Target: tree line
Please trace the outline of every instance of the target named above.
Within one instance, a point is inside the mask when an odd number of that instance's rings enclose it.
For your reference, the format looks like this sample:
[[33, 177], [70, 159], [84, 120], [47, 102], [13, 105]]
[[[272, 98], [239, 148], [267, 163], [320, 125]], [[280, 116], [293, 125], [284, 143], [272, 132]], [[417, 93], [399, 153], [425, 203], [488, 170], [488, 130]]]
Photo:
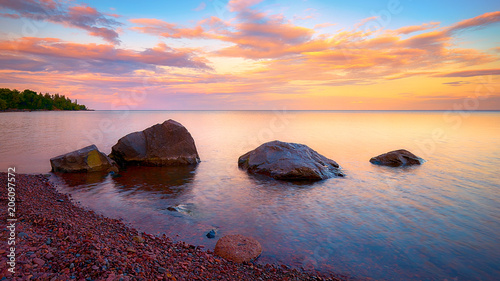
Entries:
[[87, 110], [86, 105], [78, 105], [77, 100], [73, 101], [63, 95], [56, 94], [54, 95], [47, 93], [44, 94], [35, 92], [28, 89], [21, 92], [16, 89], [12, 90], [5, 88], [0, 88], [0, 110]]

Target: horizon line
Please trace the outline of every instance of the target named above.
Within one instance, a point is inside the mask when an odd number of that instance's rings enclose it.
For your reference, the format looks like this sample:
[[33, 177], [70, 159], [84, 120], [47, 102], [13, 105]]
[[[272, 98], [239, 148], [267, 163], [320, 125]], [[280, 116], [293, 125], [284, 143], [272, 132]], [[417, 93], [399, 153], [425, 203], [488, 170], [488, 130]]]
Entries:
[[435, 110], [419, 109], [398, 110], [390, 109], [385, 110], [383, 109], [331, 109], [313, 109], [309, 110], [301, 109], [125, 109], [121, 110], [103, 109], [89, 109], [84, 111], [396, 111], [394, 112], [408, 111], [436, 112], [450, 111], [457, 112], [493, 112], [500, 111], [500, 109], [473, 110], [465, 110], [443, 109], [433, 109]]

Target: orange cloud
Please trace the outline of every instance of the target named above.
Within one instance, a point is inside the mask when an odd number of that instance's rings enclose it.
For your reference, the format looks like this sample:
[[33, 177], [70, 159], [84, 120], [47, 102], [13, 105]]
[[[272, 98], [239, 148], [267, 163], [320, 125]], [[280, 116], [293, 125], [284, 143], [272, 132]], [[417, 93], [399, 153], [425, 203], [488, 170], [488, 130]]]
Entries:
[[193, 56], [193, 49], [188, 49], [184, 50], [171, 48], [164, 44], [160, 44], [155, 47], [146, 49], [142, 52], [117, 48], [113, 45], [68, 43], [55, 38], [41, 38], [25, 37], [17, 40], [7, 41], [0, 41], [0, 49], [3, 53], [10, 54], [11, 58], [16, 57], [23, 58], [29, 61], [40, 63], [44, 65], [44, 70], [61, 71], [88, 72], [120, 73], [129, 72], [141, 69], [153, 69], [157, 66], [167, 66], [206, 69], [210, 68], [207, 64], [205, 59]]
[[438, 27], [440, 23], [438, 22], [431, 22], [429, 23], [425, 23], [421, 25], [408, 26], [397, 29], [393, 31], [394, 33], [399, 34], [407, 34], [430, 29]]
[[311, 50], [305, 47], [310, 47], [317, 44], [310, 40], [315, 32], [313, 29], [305, 28], [288, 23], [284, 23], [282, 17], [267, 17], [265, 14], [249, 11], [237, 15], [238, 23], [232, 25], [232, 26], [216, 17], [212, 17], [208, 19], [200, 21], [197, 26], [190, 28], [183, 28], [171, 23], [156, 19], [132, 19], [129, 21], [139, 26], [135, 26], [130, 29], [137, 31], [169, 38], [206, 38], [233, 43], [236, 45], [219, 50], [217, 53], [224, 56], [228, 56], [254, 58], [270, 58], [283, 56], [295, 52], [299, 44], [304, 43], [306, 44], [298, 49]]
[[494, 12], [486, 13], [479, 16], [461, 21], [453, 25], [449, 30], [451, 32], [457, 31], [469, 28], [474, 28], [478, 29], [490, 24], [499, 22], [500, 20], [500, 11], [496, 11]]
[[[208, 38], [234, 44], [214, 52], [216, 56], [242, 58], [255, 60], [265, 58], [270, 60], [261, 63], [261, 67], [234, 80], [240, 85], [252, 85], [256, 87], [283, 85], [300, 81], [300, 85], [363, 85], [375, 83], [379, 80], [394, 80], [418, 76], [435, 74], [438, 68], [453, 65], [460, 67], [483, 64], [498, 60], [496, 56], [478, 50], [453, 48], [451, 44], [453, 30], [496, 22], [495, 14], [486, 14], [439, 30], [429, 31], [403, 39], [399, 36], [435, 28], [440, 24], [435, 22], [401, 28], [394, 31], [379, 34], [360, 30], [344, 31], [331, 35], [317, 35], [314, 30], [298, 26], [285, 21], [281, 16], [271, 16], [245, 8], [244, 12], [239, 13], [231, 24], [214, 17], [199, 22], [196, 28], [179, 28], [171, 24], [153, 19], [138, 19], [131, 22], [143, 25], [143, 31], [167, 37], [177, 38], [184, 30], [185, 38]], [[215, 90], [223, 92], [236, 89], [233, 82], [231, 87]], [[369, 17], [359, 24], [369, 21], [374, 19]], [[262, 79], [272, 83], [261, 83]]]

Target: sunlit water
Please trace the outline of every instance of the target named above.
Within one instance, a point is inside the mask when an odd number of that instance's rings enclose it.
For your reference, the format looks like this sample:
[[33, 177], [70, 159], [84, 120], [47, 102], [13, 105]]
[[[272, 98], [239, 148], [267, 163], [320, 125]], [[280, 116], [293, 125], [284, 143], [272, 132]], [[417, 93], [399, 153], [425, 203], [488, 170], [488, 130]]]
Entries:
[[[170, 119], [180, 122], [190, 131], [196, 143], [202, 162], [196, 167], [164, 168], [130, 168], [116, 176], [96, 174], [86, 175], [51, 176], [61, 191], [71, 194], [76, 201], [110, 217], [121, 218], [140, 230], [155, 234], [164, 233], [173, 238], [213, 249], [217, 239], [209, 239], [204, 235], [214, 227], [218, 230], [217, 237], [238, 233], [254, 237], [260, 241], [264, 250], [258, 261], [262, 263], [280, 263], [326, 273], [334, 272], [356, 277], [389, 280], [499, 280], [500, 269], [500, 112], [455, 113], [451, 112], [298, 112], [291, 111], [219, 112], [143, 111], [130, 112], [96, 111], [92, 112], [41, 112], [0, 114], [0, 168], [4, 171], [14, 165], [20, 173], [47, 173], [50, 169], [49, 158], [95, 143], [101, 151], [108, 153], [120, 137]], [[305, 144], [340, 164], [347, 176], [314, 183], [289, 183], [250, 176], [237, 168], [237, 157], [263, 143], [274, 139]], [[401, 169], [375, 166], [368, 161], [372, 156], [403, 147], [428, 160], [421, 166]], [[175, 213], [166, 208], [184, 203], [189, 213]]]

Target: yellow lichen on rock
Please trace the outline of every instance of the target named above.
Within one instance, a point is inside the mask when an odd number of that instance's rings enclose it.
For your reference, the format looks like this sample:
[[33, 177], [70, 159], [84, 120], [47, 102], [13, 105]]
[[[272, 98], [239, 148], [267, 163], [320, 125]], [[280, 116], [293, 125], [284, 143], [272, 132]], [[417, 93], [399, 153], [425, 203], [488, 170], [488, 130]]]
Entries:
[[101, 158], [98, 151], [97, 150], [93, 150], [89, 152], [87, 158], [87, 163], [90, 169], [103, 165]]

